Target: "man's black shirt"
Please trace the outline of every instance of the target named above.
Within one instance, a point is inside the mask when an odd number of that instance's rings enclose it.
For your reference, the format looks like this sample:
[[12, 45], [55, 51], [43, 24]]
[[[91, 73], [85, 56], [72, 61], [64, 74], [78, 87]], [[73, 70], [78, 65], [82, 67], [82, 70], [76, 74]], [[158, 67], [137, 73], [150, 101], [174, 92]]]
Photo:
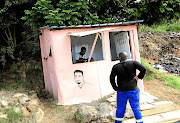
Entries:
[[[134, 77], [136, 76], [136, 70], [137, 68], [140, 72], [137, 77], [140, 79], [142, 79], [144, 77], [146, 70], [145, 66], [144, 66], [138, 62], [136, 61], [130, 60], [126, 60], [124, 61], [119, 63], [113, 66], [110, 77], [110, 81], [112, 86], [115, 91], [117, 90], [120, 91], [127, 91], [134, 90], [138, 88], [137, 85], [137, 81]], [[117, 76], [117, 87], [115, 81], [115, 80], [115, 76]]]

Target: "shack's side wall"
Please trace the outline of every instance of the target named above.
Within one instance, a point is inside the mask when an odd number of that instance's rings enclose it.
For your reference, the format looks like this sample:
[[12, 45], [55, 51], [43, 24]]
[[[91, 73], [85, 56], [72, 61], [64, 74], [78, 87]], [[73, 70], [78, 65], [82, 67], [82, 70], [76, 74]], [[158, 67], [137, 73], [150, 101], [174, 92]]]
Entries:
[[[44, 75], [45, 87], [48, 92], [52, 95], [53, 95], [54, 98], [58, 99], [58, 89], [59, 91], [57, 84], [56, 74], [55, 70], [54, 57], [53, 57], [55, 52], [54, 51], [52, 44], [51, 32], [49, 30], [43, 29], [42, 31], [41, 29], [42, 35], [40, 37], [41, 52], [43, 68]], [[53, 56], [49, 56], [50, 50], [51, 48], [51, 55]]]
[[[103, 32], [103, 48], [104, 60], [87, 63], [73, 64], [72, 63], [71, 45], [70, 36], [66, 34], [70, 33], [82, 32], [90, 30], [99, 29], [97, 28], [83, 28], [81, 29], [67, 29], [51, 31], [50, 34], [51, 34], [50, 39], [52, 40], [52, 44], [53, 49], [52, 54], [53, 52], [53, 61], [51, 62], [54, 62], [51, 70], [54, 74], [57, 81], [57, 83], [52, 85], [48, 84], [47, 79], [46, 82], [47, 88], [50, 88], [49, 90], [53, 90], [57, 87], [58, 96], [59, 104], [64, 104], [64, 105], [81, 103], [82, 102], [90, 102], [94, 100], [98, 99], [113, 92], [113, 90], [110, 84], [109, 79], [110, 72], [113, 65], [119, 61], [111, 62], [110, 46], [109, 37], [109, 31], [107, 31]], [[118, 27], [115, 31], [119, 29], [121, 29], [124, 31], [132, 31], [132, 33], [130, 37], [131, 39], [131, 50], [133, 55], [132, 56], [134, 60], [140, 61], [139, 52], [137, 33], [134, 33], [138, 31], [137, 30], [136, 26], [116, 26]], [[82, 70], [83, 72], [83, 78], [85, 83], [83, 87], [81, 88], [78, 86], [75, 80], [74, 75], [74, 71], [77, 70]], [[50, 71], [46, 71], [45, 73], [50, 79], [52, 75], [52, 73], [50, 77]], [[47, 55], [43, 51], [42, 55], [43, 57]], [[47, 67], [44, 61], [43, 66]], [[48, 48], [48, 46], [45, 47], [42, 48], [44, 49]], [[44, 37], [45, 38], [44, 40], [50, 37]], [[53, 89], [51, 89], [51, 86], [52, 86]], [[46, 31], [43, 32], [46, 33]], [[101, 27], [104, 28], [106, 27]]]

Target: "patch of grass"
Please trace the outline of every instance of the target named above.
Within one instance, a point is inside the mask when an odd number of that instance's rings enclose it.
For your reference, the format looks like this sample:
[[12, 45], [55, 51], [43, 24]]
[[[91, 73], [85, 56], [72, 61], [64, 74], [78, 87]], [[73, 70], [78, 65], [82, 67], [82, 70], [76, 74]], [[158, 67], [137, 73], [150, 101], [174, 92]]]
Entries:
[[23, 90], [21, 91], [27, 90], [29, 89], [25, 88], [24, 84], [22, 82], [21, 84], [15, 83], [0, 83], [0, 90], [4, 90], [8, 91], [19, 90], [17, 91]]
[[11, 90], [13, 88], [13, 84], [5, 83], [0, 83], [0, 90]]
[[75, 119], [75, 115], [76, 111], [72, 112], [70, 112], [66, 117], [65, 119], [69, 121], [74, 120]]
[[144, 81], [156, 79], [160, 79], [164, 74], [164, 72], [160, 72], [159, 70], [152, 68], [152, 66], [148, 64], [145, 60], [146, 59], [141, 58], [141, 63], [145, 66], [147, 70], [146, 69], [146, 74], [144, 78], [143, 79]]
[[0, 123], [8, 123], [8, 120], [3, 118], [0, 118]]
[[58, 109], [65, 110], [63, 109], [64, 107], [63, 106], [58, 104], [58, 99], [57, 101], [56, 99], [52, 101], [51, 105], [54, 109], [56, 107]]
[[180, 32], [180, 19], [178, 20], [172, 20], [169, 22], [165, 21], [160, 24], [155, 24], [151, 26], [141, 25], [140, 30], [140, 32], [152, 30], [150, 31], [155, 32], [160, 32], [160, 33], [168, 31], [175, 32]]
[[169, 75], [167, 76], [163, 76], [162, 79], [166, 82], [164, 83], [170, 86], [180, 90], [180, 77], [178, 77], [174, 75]]
[[78, 120], [79, 123], [83, 123], [85, 121], [85, 117], [84, 117], [80, 114], [78, 113], [80, 112], [76, 112], [75, 118], [77, 122]]
[[62, 105], [60, 105], [58, 104], [58, 100], [54, 100], [51, 102], [51, 106], [54, 108], [56, 108], [57, 112], [59, 112], [61, 118], [63, 116], [65, 120], [67, 120], [69, 122], [73, 120], [75, 120], [75, 116], [76, 110], [72, 108], [74, 107], [71, 105], [66, 106]]
[[158, 79], [163, 80], [165, 84], [180, 90], [180, 77], [178, 77], [174, 75], [169, 74], [165, 76], [165, 72], [162, 72], [158, 70], [151, 67], [152, 66], [148, 64], [145, 60], [146, 59], [141, 58], [141, 62], [146, 68], [147, 69], [146, 74], [143, 80], [145, 81], [149, 80]]
[[11, 122], [16, 122], [20, 120], [18, 119], [22, 117], [22, 112], [21, 111], [17, 113], [14, 111], [13, 107], [9, 109], [8, 114], [8, 121]]

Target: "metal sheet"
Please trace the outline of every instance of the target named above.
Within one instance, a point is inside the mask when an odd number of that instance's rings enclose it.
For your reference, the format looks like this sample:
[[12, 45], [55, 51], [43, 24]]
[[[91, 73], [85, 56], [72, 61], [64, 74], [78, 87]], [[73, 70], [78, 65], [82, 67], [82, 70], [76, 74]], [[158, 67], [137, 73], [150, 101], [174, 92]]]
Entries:
[[[110, 23], [100, 24], [86, 25], [79, 25], [75, 26], [77, 25], [63, 26], [58, 26], [60, 27], [56, 26], [52, 26], [49, 28], [71, 28], [75, 27], [73, 28], [78, 27], [82, 28], [85, 27], [93, 27], [106, 26], [118, 25], [127, 24], [134, 24], [143, 22], [145, 20], [139, 20], [135, 21], [130, 21], [124, 22]], [[40, 29], [46, 28], [49, 26], [42, 26], [44, 27], [40, 27]]]

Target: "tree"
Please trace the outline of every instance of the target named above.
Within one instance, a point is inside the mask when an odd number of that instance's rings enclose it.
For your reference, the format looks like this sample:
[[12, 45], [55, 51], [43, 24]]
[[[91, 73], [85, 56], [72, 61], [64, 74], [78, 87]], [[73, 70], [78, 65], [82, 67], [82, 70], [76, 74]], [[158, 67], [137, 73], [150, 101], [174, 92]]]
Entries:
[[35, 1], [33, 0], [14, 0], [12, 1], [6, 0], [0, 2], [0, 42], [0, 68], [2, 64], [4, 66], [6, 65], [4, 64], [13, 60], [17, 60], [17, 58], [18, 58], [23, 54], [19, 52], [22, 50], [22, 45], [21, 45], [23, 41], [28, 39], [28, 36], [25, 34], [29, 31], [27, 29], [26, 31], [26, 26], [22, 23], [24, 23], [21, 19], [21, 17], [25, 15], [24, 10], [31, 8]]
[[[141, 0], [138, 4], [138, 6], [136, 6], [136, 10], [137, 10], [136, 12], [140, 14], [140, 19], [144, 19], [146, 24], [151, 25], [155, 23], [159, 23], [165, 20], [178, 19], [180, 16], [180, 0]], [[133, 11], [132, 12], [133, 14]]]
[[90, 10], [90, 9], [87, 1], [79, 0], [81, 1], [66, 0], [62, 0], [57, 3], [54, 6], [52, 0], [38, 0], [35, 5], [36, 6], [32, 7], [32, 10], [27, 10], [25, 11], [26, 15], [21, 19], [26, 20], [26, 24], [30, 25], [32, 27], [39, 28], [40, 26], [49, 25], [49, 26], [53, 25], [74, 25], [89, 24], [93, 24], [99, 22], [98, 17], [96, 13], [88, 11]]
[[[132, 14], [131, 16], [132, 12], [130, 15], [130, 10], [136, 6], [136, 2], [135, 1], [137, 0], [92, 0], [88, 3], [90, 3], [90, 7], [97, 12], [97, 14], [102, 21], [102, 22], [106, 23], [117, 22], [131, 20], [132, 18]], [[134, 18], [133, 19], [134, 21]]]

